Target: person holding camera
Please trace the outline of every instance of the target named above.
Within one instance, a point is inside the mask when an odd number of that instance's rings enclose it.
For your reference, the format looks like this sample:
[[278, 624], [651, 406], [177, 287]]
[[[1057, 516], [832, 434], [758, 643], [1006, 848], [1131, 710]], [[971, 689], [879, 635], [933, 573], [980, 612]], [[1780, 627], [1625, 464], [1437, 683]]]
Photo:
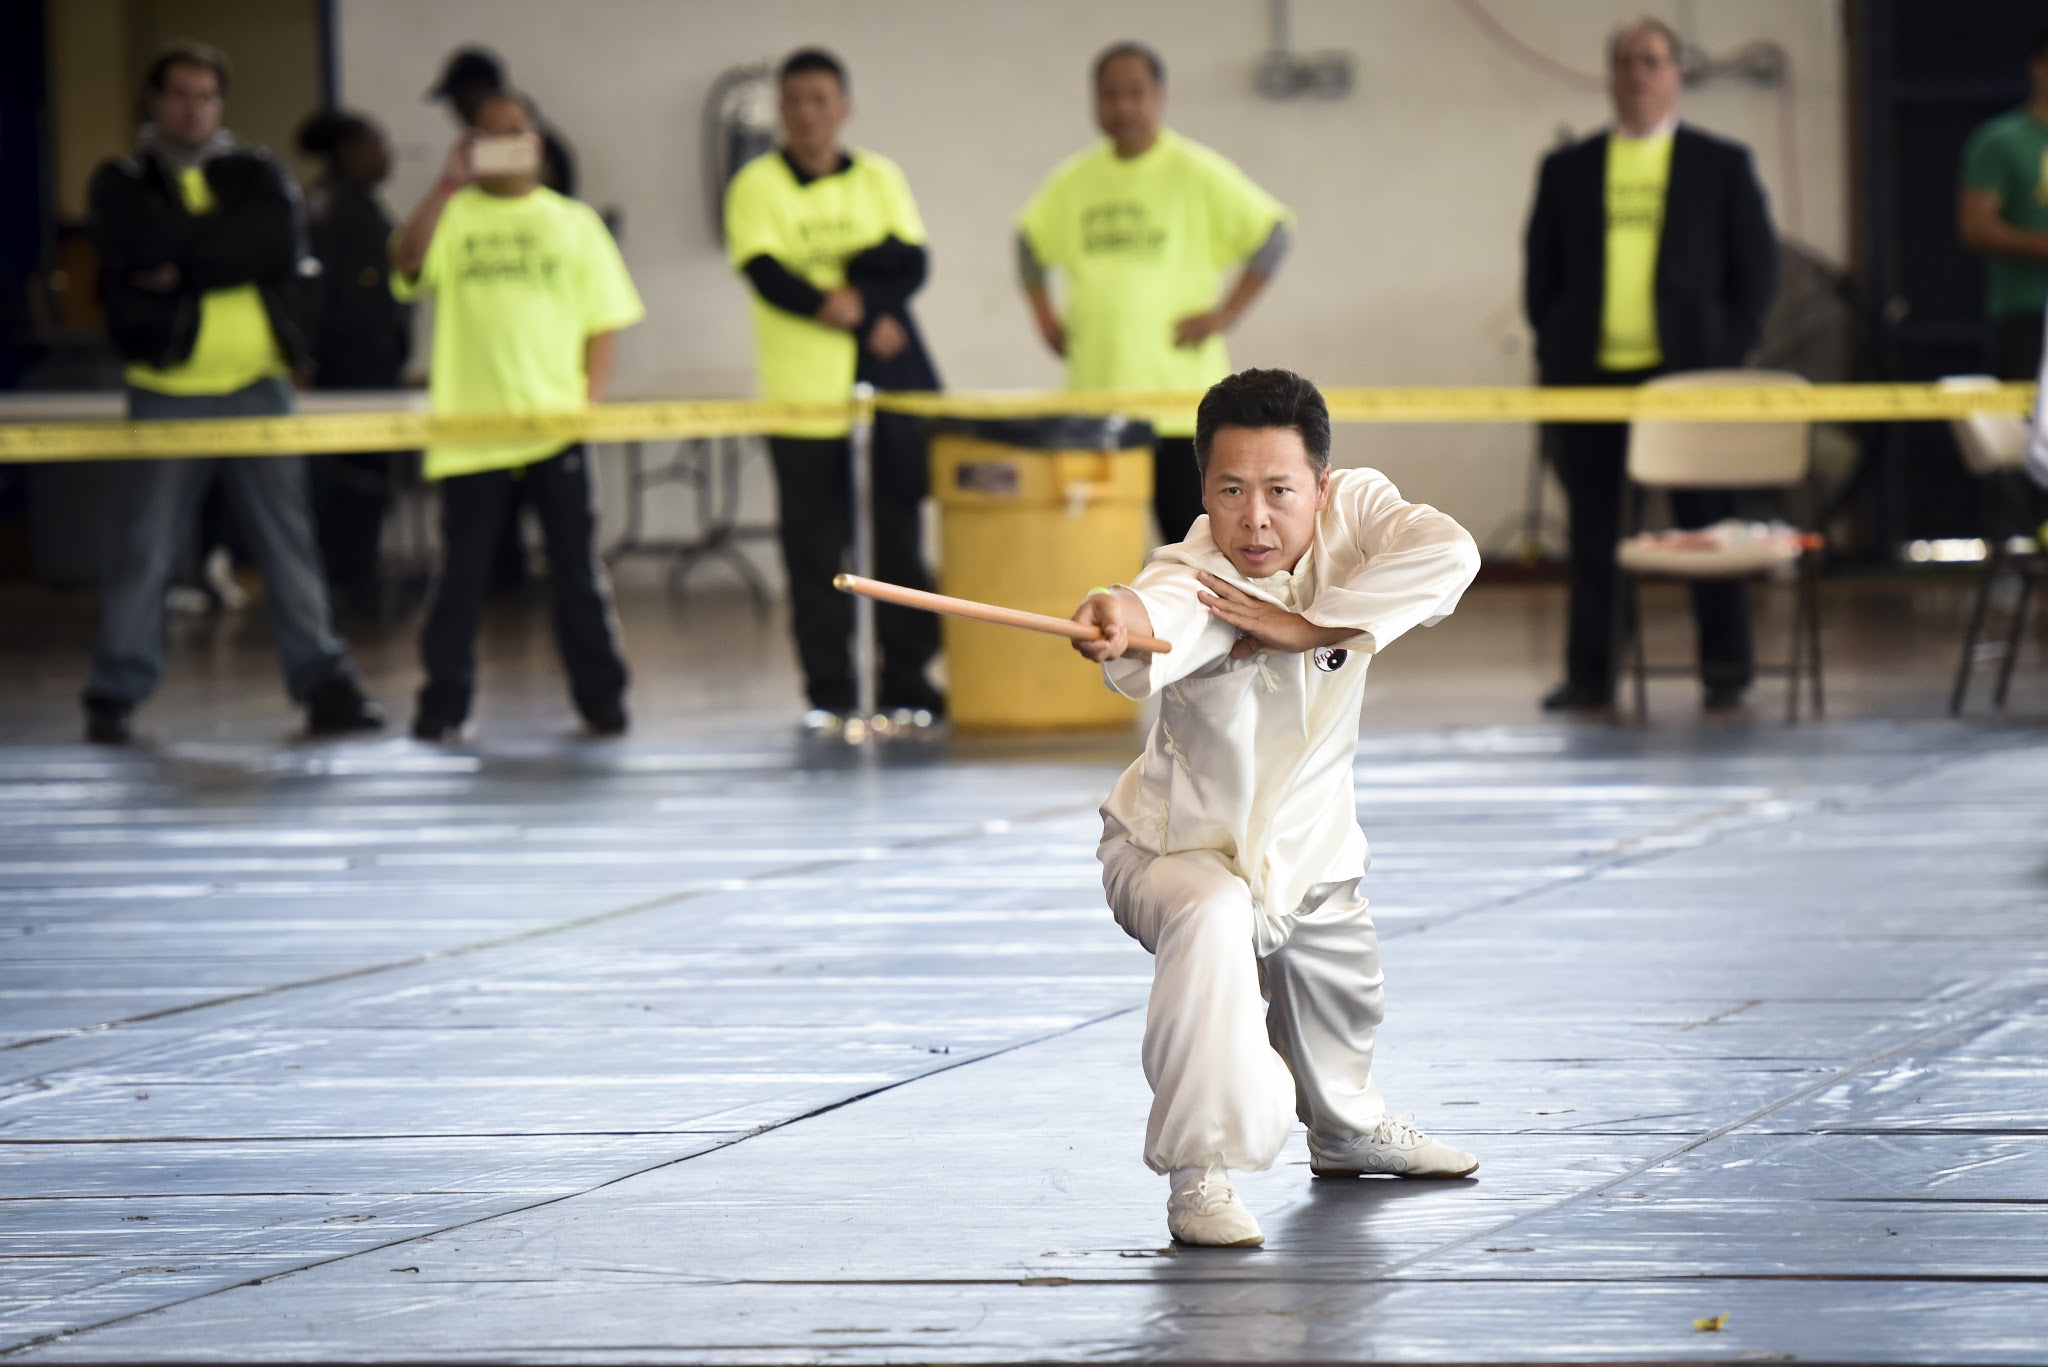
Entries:
[[[541, 147], [531, 112], [515, 96], [495, 95], [479, 104], [473, 128], [452, 149], [440, 179], [409, 217], [391, 246], [392, 288], [402, 300], [430, 292], [436, 300], [429, 392], [436, 415], [567, 411], [600, 401], [611, 378], [617, 331], [642, 319], [645, 310], [614, 241], [594, 209], [540, 185]], [[522, 490], [541, 523], [557, 639], [575, 708], [593, 736], [624, 733], [627, 673], [609, 589], [597, 558], [593, 488], [585, 443], [551, 440], [433, 447], [425, 455], [425, 475], [440, 483], [443, 561], [420, 648], [426, 673], [412, 727], [415, 738], [436, 742], [458, 737], [468, 722], [476, 685], [476, 653], [496, 536], [515, 489]]]

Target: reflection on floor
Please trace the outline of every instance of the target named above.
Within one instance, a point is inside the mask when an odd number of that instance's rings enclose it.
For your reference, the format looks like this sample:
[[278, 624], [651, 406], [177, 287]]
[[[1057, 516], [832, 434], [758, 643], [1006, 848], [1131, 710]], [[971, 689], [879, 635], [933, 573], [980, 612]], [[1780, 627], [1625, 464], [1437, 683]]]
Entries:
[[[1558, 603], [1548, 589], [1490, 589], [1379, 664], [1358, 775], [1390, 985], [1379, 1080], [1391, 1099], [1484, 1160], [1470, 1183], [1311, 1182], [1299, 1134], [1276, 1167], [1241, 1184], [1270, 1237], [1258, 1253], [1174, 1250], [1163, 1233], [1164, 1184], [1138, 1162], [1146, 1095], [1136, 1053], [1150, 963], [1103, 912], [1091, 857], [1098, 803], [1132, 739], [908, 744], [860, 754], [800, 744], [785, 643], [740, 609], [628, 596], [638, 730], [624, 742], [575, 741], [539, 613], [507, 612], [488, 648], [482, 734], [472, 747], [297, 743], [260, 638], [188, 631], [131, 753], [74, 744], [81, 625], [50, 609], [19, 612], [0, 718], [0, 1345], [29, 1361], [476, 1359], [733, 1362], [1185, 1359], [2038, 1361], [2048, 1337], [2048, 1066], [2048, 706], [2032, 660], [2005, 720], [1941, 720], [1964, 590], [1830, 595], [1831, 721], [1785, 728], [1770, 689], [1747, 718], [1705, 723], [1686, 684], [1659, 685], [1649, 728], [1540, 721], [1530, 702], [1550, 680]], [[403, 713], [412, 643], [396, 634], [361, 649], [376, 690]]]

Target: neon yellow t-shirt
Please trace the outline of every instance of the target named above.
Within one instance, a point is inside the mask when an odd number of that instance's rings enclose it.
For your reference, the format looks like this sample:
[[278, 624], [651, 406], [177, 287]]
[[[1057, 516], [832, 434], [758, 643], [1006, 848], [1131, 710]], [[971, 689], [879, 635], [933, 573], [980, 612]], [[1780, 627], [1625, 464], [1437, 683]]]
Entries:
[[1604, 287], [1598, 363], [1602, 369], [1620, 371], [1651, 369], [1662, 361], [1655, 307], [1655, 277], [1674, 135], [1667, 133], [1637, 140], [1610, 134], [1607, 144], [1605, 192], [1606, 226]]
[[[158, 393], [177, 395], [222, 395], [236, 392], [263, 379], [285, 375], [288, 368], [272, 330], [259, 288], [252, 283], [202, 293], [198, 331], [191, 354], [183, 363], [163, 369], [138, 363], [126, 366], [125, 377], [129, 384]], [[180, 190], [188, 210], [195, 215], [212, 212], [216, 206], [201, 166], [191, 166], [180, 172]]]
[[[924, 245], [927, 235], [903, 172], [887, 158], [862, 150], [848, 150], [850, 165], [838, 172], [800, 184], [780, 149], [754, 158], [736, 174], [726, 194], [725, 215], [728, 257], [735, 270], [763, 253], [815, 288], [826, 291], [846, 285], [846, 261], [892, 236], [910, 245]], [[839, 401], [847, 398], [855, 379], [859, 346], [851, 334], [777, 308], [754, 294], [751, 299], [760, 392], [770, 400]], [[795, 422], [777, 435], [832, 438], [846, 433], [846, 421]]]
[[[496, 196], [474, 186], [461, 189], [446, 204], [417, 279], [391, 273], [392, 292], [403, 301], [428, 292], [436, 297], [430, 384], [432, 410], [438, 414], [578, 411], [588, 406], [585, 342], [594, 335], [615, 331], [642, 320], [646, 312], [615, 242], [591, 207], [541, 187], [518, 197]], [[559, 452], [563, 441], [435, 447], [426, 452], [425, 476], [438, 479], [530, 464]]]
[[[1200, 390], [1231, 373], [1221, 335], [1188, 349], [1174, 346], [1174, 329], [1181, 319], [1216, 307], [1222, 271], [1255, 255], [1277, 225], [1291, 222], [1289, 211], [1219, 153], [1164, 130], [1153, 147], [1134, 159], [1121, 159], [1107, 139], [1067, 160], [1055, 169], [1024, 209], [1018, 225], [1040, 264], [1065, 274], [1063, 318], [1067, 339], [1067, 384], [1070, 389]], [[1158, 424], [1162, 435], [1183, 436], [1194, 432], [1192, 419]]]

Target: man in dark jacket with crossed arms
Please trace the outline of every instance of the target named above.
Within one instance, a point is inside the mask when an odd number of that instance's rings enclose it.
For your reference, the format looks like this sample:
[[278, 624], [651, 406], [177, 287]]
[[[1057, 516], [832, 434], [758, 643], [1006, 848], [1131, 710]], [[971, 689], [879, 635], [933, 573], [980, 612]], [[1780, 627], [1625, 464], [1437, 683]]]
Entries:
[[[186, 43], [166, 49], [149, 67], [144, 90], [150, 116], [134, 155], [101, 166], [90, 187], [91, 232], [100, 257], [109, 333], [126, 366], [129, 415], [138, 421], [288, 415], [294, 404], [288, 375], [304, 356], [292, 299], [306, 254], [297, 190], [275, 160], [259, 149], [240, 147], [221, 125], [228, 72], [224, 57], [205, 45]], [[290, 697], [306, 708], [309, 732], [326, 735], [379, 727], [383, 714], [364, 697], [342, 643], [334, 632], [309, 517], [304, 461], [295, 455], [223, 459], [145, 459], [106, 466], [102, 612], [84, 702], [88, 740], [114, 745], [129, 740], [131, 711], [152, 692], [162, 672], [163, 593], [207, 486], [218, 477], [263, 576], [265, 595]]]

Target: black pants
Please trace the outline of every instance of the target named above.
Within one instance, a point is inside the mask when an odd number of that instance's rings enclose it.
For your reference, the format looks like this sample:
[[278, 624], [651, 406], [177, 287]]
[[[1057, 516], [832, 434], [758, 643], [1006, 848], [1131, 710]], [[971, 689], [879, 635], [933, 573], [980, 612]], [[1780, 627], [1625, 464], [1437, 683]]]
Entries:
[[494, 555], [516, 488], [538, 516], [548, 565], [556, 639], [576, 709], [592, 721], [620, 707], [628, 679], [607, 585], [596, 556], [593, 490], [585, 448], [579, 443], [531, 466], [449, 478], [440, 483], [443, 565], [420, 645], [427, 678], [418, 700], [422, 713], [457, 723], [468, 716], [476, 685], [476, 643], [490, 589]]
[[[2028, 535], [2048, 518], [2048, 491], [2040, 488], [2018, 470], [2008, 470], [1981, 482], [1986, 512], [1986, 534], [1994, 536]], [[2033, 381], [2039, 376], [2043, 355], [2044, 318], [2042, 313], [2002, 315], [1992, 320], [1988, 351], [1991, 375], [2004, 380]]]
[[2044, 316], [2038, 313], [2000, 315], [1992, 319], [1989, 343], [1989, 360], [1991, 373], [1998, 378], [2007, 380], [2034, 381], [2039, 374], [2043, 350]]
[[529, 496], [524, 484], [515, 482], [508, 495], [493, 542], [491, 573], [487, 592], [495, 596], [516, 594], [527, 585], [530, 575], [527, 549], [522, 530], [522, 509]]
[[312, 499], [318, 543], [330, 591], [356, 611], [368, 613], [374, 610], [380, 578], [382, 528], [388, 510], [394, 465], [407, 456], [394, 452], [351, 452], [314, 457], [311, 462]]
[[1200, 482], [1192, 437], [1161, 437], [1154, 441], [1154, 513], [1162, 543], [1169, 544], [1183, 540], [1196, 517], [1203, 513]]
[[[1628, 427], [1624, 424], [1558, 424], [1551, 432], [1553, 464], [1567, 495], [1569, 530], [1569, 610], [1566, 661], [1567, 682], [1596, 693], [1610, 694], [1614, 681], [1613, 637], [1617, 587], [1615, 552], [1621, 534]], [[1699, 581], [1690, 585], [1702, 682], [1746, 686], [1754, 676], [1754, 660], [1747, 584], [1739, 581]], [[1674, 522], [1684, 528], [1703, 527], [1735, 514], [1735, 495], [1721, 490], [1677, 490], [1670, 493]]]
[[[856, 698], [851, 646], [854, 611], [852, 599], [831, 586], [832, 577], [847, 569], [852, 537], [851, 451], [847, 439], [770, 438], [770, 450], [778, 494], [780, 547], [789, 584], [792, 627], [810, 706], [838, 711], [853, 708]], [[881, 655], [879, 689], [882, 706], [913, 703], [925, 693], [924, 671], [939, 649], [939, 624], [931, 614], [878, 603], [876, 625]], [[918, 503], [901, 481], [878, 479], [873, 500], [874, 555], [877, 578], [927, 590], [932, 583], [922, 557]]]

